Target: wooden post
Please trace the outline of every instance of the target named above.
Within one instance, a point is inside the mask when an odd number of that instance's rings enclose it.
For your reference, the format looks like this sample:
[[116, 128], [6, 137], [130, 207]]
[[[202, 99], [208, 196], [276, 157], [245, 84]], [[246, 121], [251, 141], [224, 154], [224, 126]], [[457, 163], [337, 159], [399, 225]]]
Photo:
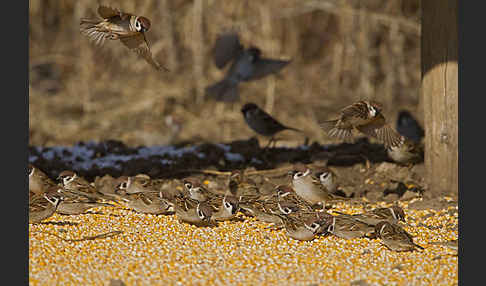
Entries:
[[425, 127], [425, 163], [427, 183], [432, 195], [452, 192], [458, 194], [458, 62], [458, 31], [457, 26], [458, 0], [427, 0], [421, 1], [422, 9], [422, 43], [421, 47], [422, 75], [421, 97], [423, 106]]

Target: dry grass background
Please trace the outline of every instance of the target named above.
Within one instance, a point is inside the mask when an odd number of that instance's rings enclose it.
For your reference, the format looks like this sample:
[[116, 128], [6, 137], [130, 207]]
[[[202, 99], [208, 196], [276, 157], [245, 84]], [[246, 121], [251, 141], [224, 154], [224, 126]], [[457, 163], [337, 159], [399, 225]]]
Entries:
[[[99, 1], [49, 0], [30, 0], [29, 61], [30, 70], [29, 93], [29, 125], [31, 145], [69, 145], [78, 141], [116, 139], [131, 145], [159, 145], [190, 141], [222, 142], [248, 138], [255, 135], [245, 124], [239, 109], [244, 102], [254, 101], [285, 124], [303, 129], [312, 141], [329, 142], [327, 136], [319, 129], [318, 122], [333, 117], [340, 108], [358, 99], [374, 99], [382, 102], [390, 120], [395, 121], [397, 113], [401, 108], [407, 108], [422, 121], [422, 117], [418, 110], [420, 78], [420, 0], [328, 0], [274, 0], [260, 1], [186, 0], [104, 1], [100, 2], [152, 19], [152, 27], [147, 36], [156, 59], [170, 69], [171, 73], [158, 73], [118, 42], [108, 41], [98, 50], [79, 33], [79, 17], [94, 15]], [[240, 85], [241, 101], [232, 105], [205, 101], [202, 97], [205, 86], [222, 78], [224, 72], [215, 67], [210, 56], [211, 49], [218, 33], [231, 28], [238, 29], [245, 47], [252, 44], [261, 48], [265, 56], [286, 59], [292, 59], [292, 63], [275, 76]], [[298, 135], [288, 132], [284, 137], [303, 141]]]

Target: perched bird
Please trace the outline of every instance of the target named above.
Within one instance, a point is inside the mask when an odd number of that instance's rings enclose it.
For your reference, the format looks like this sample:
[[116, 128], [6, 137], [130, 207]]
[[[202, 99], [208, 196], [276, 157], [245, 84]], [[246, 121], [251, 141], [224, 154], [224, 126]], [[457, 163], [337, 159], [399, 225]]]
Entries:
[[53, 215], [56, 211], [63, 198], [58, 194], [56, 190], [56, 186], [51, 186], [50, 188], [41, 194], [36, 194], [31, 197], [29, 201], [29, 223], [38, 223], [48, 218]]
[[329, 193], [335, 193], [337, 190], [338, 185], [337, 181], [338, 181], [336, 173], [329, 168], [325, 166], [326, 167], [321, 167], [313, 169], [312, 175], [314, 179], [319, 181], [323, 187], [327, 189]]
[[216, 225], [212, 218], [214, 210], [207, 202], [202, 202], [192, 201], [188, 198], [182, 198], [175, 206], [175, 214], [179, 221], [201, 227], [204, 226], [214, 226]]
[[391, 223], [406, 222], [405, 217], [405, 212], [399, 205], [394, 205], [390, 207], [386, 207], [376, 208], [370, 211], [359, 214], [352, 214], [354, 215], [345, 214], [335, 211], [337, 213], [342, 217], [348, 217], [361, 222], [374, 226], [382, 221], [387, 221]]
[[406, 110], [401, 110], [398, 115], [396, 124], [396, 128], [397, 132], [406, 138], [416, 143], [420, 143], [425, 134], [424, 129], [420, 125], [417, 120], [413, 117], [411, 113]]
[[352, 239], [357, 238], [364, 237], [374, 232], [374, 226], [365, 223], [346, 216], [340, 216], [332, 216], [332, 222], [327, 230], [330, 233], [338, 237], [345, 239]]
[[254, 217], [258, 220], [262, 222], [273, 224], [275, 226], [272, 228], [279, 228], [283, 226], [283, 222], [278, 212], [278, 201], [274, 198], [269, 197], [265, 199], [257, 199], [247, 202], [239, 202], [240, 210], [245, 216]]
[[117, 179], [117, 183], [116, 193], [120, 195], [128, 194], [147, 193], [159, 193], [159, 190], [155, 188], [151, 179], [148, 175], [143, 174], [139, 174], [135, 176], [122, 176]]
[[56, 186], [55, 182], [51, 179], [43, 172], [42, 171], [31, 164], [28, 164], [29, 182], [29, 192], [38, 195], [45, 193], [51, 186]]
[[188, 177], [183, 180], [184, 188], [188, 193], [190, 198], [201, 202], [206, 201], [212, 204], [221, 205], [224, 196], [220, 194], [214, 193], [207, 189], [203, 185], [199, 179], [194, 177]]
[[277, 72], [287, 65], [290, 61], [270, 59], [261, 57], [261, 49], [254, 47], [244, 49], [240, 42], [239, 37], [234, 31], [224, 33], [217, 38], [213, 51], [213, 55], [216, 67], [221, 69], [232, 60], [232, 64], [225, 76], [221, 81], [206, 87], [205, 94], [209, 97], [219, 101], [233, 102], [239, 100], [238, 84], [243, 81], [248, 81], [260, 79], [266, 76]]
[[423, 250], [423, 247], [414, 243], [412, 236], [408, 233], [400, 226], [386, 221], [383, 221], [376, 224], [375, 229], [376, 236], [382, 240], [385, 246], [391, 250], [396, 251], [412, 251], [418, 248]]
[[279, 204], [280, 202], [280, 208], [282, 205], [288, 204], [286, 205], [291, 204], [295, 206], [300, 210], [309, 211], [313, 211], [312, 206], [306, 201], [298, 195], [297, 194], [292, 188], [292, 187], [285, 185], [278, 185], [276, 188], [277, 197]]
[[98, 13], [101, 18], [90, 19], [88, 18], [81, 18], [80, 26], [80, 30], [82, 34], [88, 37], [91, 41], [100, 46], [104, 44], [105, 39], [115, 40], [119, 40], [127, 47], [141, 56], [153, 67], [157, 70], [163, 69], [167, 71], [169, 70], [154, 60], [146, 38], [145, 33], [151, 28], [151, 23], [148, 18], [127, 13], [111, 7], [100, 5], [98, 8]]
[[126, 201], [128, 207], [139, 213], [152, 214], [158, 215], [174, 214], [174, 205], [162, 197], [160, 193], [142, 193], [128, 194], [124, 196], [124, 201]]
[[212, 218], [213, 220], [218, 221], [222, 221], [229, 220], [235, 217], [239, 210], [240, 209], [239, 204], [239, 199], [235, 197], [230, 195], [227, 195], [223, 197], [222, 204], [217, 212], [213, 213]]
[[274, 136], [275, 134], [284, 130], [292, 130], [298, 132], [303, 132], [297, 129], [283, 125], [266, 112], [253, 103], [247, 103], [240, 109], [248, 126], [254, 131], [259, 134], [267, 137], [271, 137], [269, 144], [274, 140]]
[[321, 204], [323, 209], [327, 202], [338, 200], [345, 200], [346, 198], [335, 196], [337, 195], [330, 194], [328, 190], [318, 181], [313, 178], [311, 174], [312, 174], [311, 169], [302, 164], [295, 164], [294, 170], [289, 173], [292, 175], [292, 185], [295, 193], [311, 205]]
[[[106, 199], [108, 200], [112, 200], [112, 198], [106, 196], [100, 192], [84, 178], [78, 175], [74, 172], [69, 170], [65, 170], [59, 174], [57, 179], [61, 181], [62, 188], [61, 189], [63, 193], [69, 192], [72, 198], [79, 196], [84, 197], [88, 199], [93, 202]], [[67, 202], [63, 202], [64, 205]]]
[[327, 121], [320, 126], [329, 133], [330, 136], [344, 139], [348, 139], [352, 137], [352, 131], [355, 129], [359, 131], [367, 136], [375, 138], [382, 142], [387, 147], [391, 146], [395, 147], [401, 145], [403, 142], [403, 137], [390, 126], [381, 112], [382, 111], [382, 107], [380, 103], [373, 101], [366, 101], [359, 101], [347, 106], [340, 111], [340, 115], [338, 119]]
[[395, 147], [391, 146], [387, 148], [387, 153], [390, 158], [395, 162], [401, 164], [416, 164], [424, 161], [424, 145], [421, 143], [415, 143], [413, 140], [405, 139], [403, 143], [399, 146]]
[[256, 183], [256, 182], [246, 176], [243, 170], [233, 170], [229, 176], [228, 187], [226, 193], [239, 198], [241, 202], [247, 202], [256, 199], [260, 198], [261, 194], [259, 188]]
[[316, 215], [309, 217], [304, 220], [282, 215], [280, 215], [286, 230], [286, 235], [291, 238], [298, 240], [305, 241], [313, 240], [317, 236], [315, 235], [323, 234], [328, 227], [329, 221], [321, 217], [316, 212]]
[[93, 184], [96, 189], [101, 193], [107, 197], [114, 199], [112, 200], [117, 200], [120, 198], [118, 194], [116, 194], [116, 190], [120, 183], [117, 179], [108, 174], [106, 174], [102, 177], [97, 176], [94, 181]]

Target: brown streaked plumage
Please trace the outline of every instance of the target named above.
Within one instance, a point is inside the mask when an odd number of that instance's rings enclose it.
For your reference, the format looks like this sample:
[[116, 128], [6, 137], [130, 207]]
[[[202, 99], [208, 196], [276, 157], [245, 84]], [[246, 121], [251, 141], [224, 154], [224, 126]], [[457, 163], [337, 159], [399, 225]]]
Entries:
[[392, 146], [396, 147], [402, 144], [404, 139], [399, 133], [394, 130], [386, 120], [382, 113], [382, 105], [375, 101], [368, 101], [362, 100], [345, 107], [340, 111], [340, 115], [338, 119], [326, 121], [320, 126], [327, 131], [329, 136], [349, 140], [352, 136], [352, 131], [355, 129], [367, 136], [375, 138], [382, 142], [387, 147]]
[[154, 60], [148, 43], [145, 34], [151, 27], [151, 23], [148, 18], [127, 13], [111, 7], [100, 5], [98, 8], [98, 13], [101, 18], [92, 19], [86, 18], [81, 18], [80, 27], [81, 33], [86, 36], [99, 47], [104, 44], [105, 39], [116, 40], [120, 40], [126, 47], [135, 52], [145, 59], [149, 64], [157, 70], [163, 69], [167, 71], [169, 70]]
[[386, 221], [382, 221], [375, 226], [375, 230], [376, 236], [382, 240], [385, 246], [391, 250], [399, 252], [400, 251], [412, 251], [418, 248], [423, 250], [423, 247], [413, 242], [413, 237], [400, 226]]

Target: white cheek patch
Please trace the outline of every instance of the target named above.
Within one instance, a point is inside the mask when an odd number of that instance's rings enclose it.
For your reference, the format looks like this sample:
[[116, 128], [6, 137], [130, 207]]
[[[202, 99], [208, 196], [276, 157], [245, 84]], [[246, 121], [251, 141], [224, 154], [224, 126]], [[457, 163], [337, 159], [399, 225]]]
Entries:
[[303, 175], [304, 176], [306, 176], [310, 174], [310, 169], [307, 169]]
[[397, 220], [398, 219], [393, 209], [394, 208], [390, 208], [391, 213], [394, 219]]

